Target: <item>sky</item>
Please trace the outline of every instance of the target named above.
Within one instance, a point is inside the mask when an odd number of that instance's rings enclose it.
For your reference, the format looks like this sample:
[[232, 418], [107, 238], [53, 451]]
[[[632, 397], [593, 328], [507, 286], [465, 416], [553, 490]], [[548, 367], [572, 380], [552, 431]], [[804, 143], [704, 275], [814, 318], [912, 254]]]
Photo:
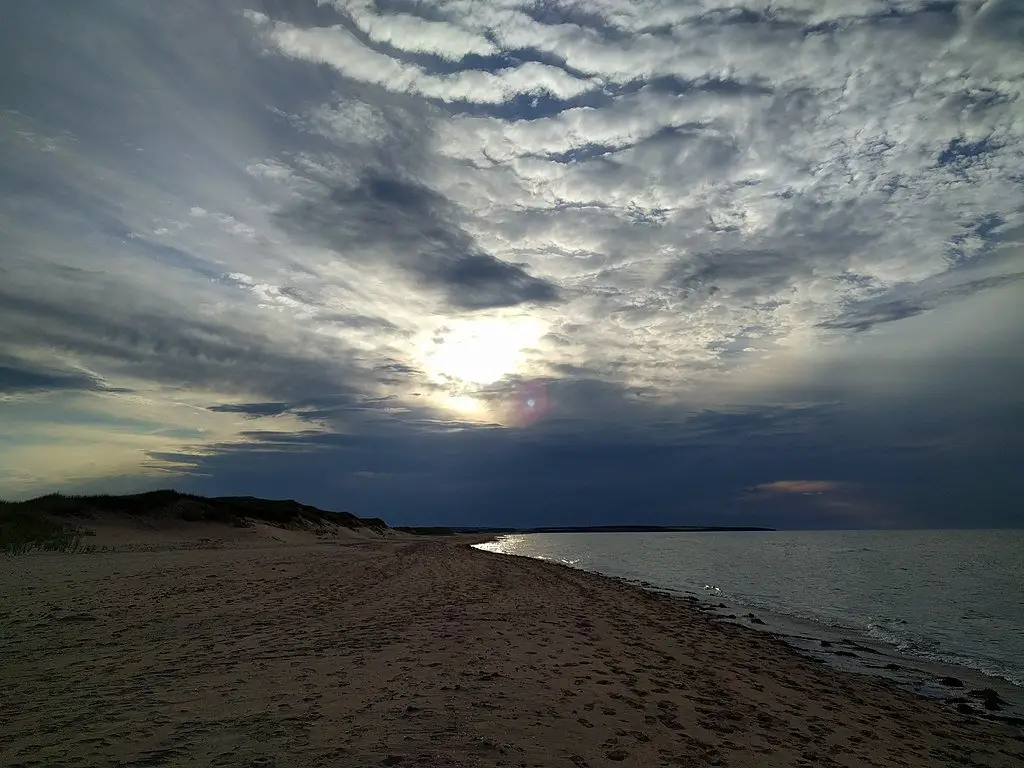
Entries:
[[720, 0], [225, 0], [0, 2], [0, 497], [176, 488], [193, 493], [287, 498], [400, 523], [471, 525], [702, 524], [810, 528], [1002, 527], [1024, 525], [1024, 11], [1020, 0], [790, 0], [742, 5]]

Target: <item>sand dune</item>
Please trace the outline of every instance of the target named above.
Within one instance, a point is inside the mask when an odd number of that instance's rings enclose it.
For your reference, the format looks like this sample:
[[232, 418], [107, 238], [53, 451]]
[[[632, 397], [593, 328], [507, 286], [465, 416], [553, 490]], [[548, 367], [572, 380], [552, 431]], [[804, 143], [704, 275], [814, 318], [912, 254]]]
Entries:
[[244, 527], [225, 523], [213, 522], [188, 522], [177, 519], [138, 520], [125, 516], [105, 516], [99, 519], [89, 520], [55, 517], [56, 521], [83, 528], [89, 533], [82, 538], [83, 546], [101, 550], [112, 550], [118, 552], [143, 551], [164, 551], [180, 549], [222, 549], [275, 547], [283, 545], [308, 545], [318, 543], [339, 543], [380, 540], [384, 536], [397, 535], [392, 531], [383, 532], [365, 528], [351, 529], [341, 526], [279, 526], [256, 520], [247, 520]]
[[291, 500], [273, 500], [250, 497], [202, 497], [165, 489], [130, 495], [71, 496], [52, 494], [21, 502], [0, 502], [0, 553], [46, 549], [64, 551], [150, 551], [271, 546], [378, 539], [400, 534], [378, 518], [361, 518], [346, 512], [327, 511]]
[[840, 672], [799, 656], [778, 640], [715, 622], [686, 603], [560, 566], [470, 550], [464, 543], [403, 537], [287, 546], [79, 554], [34, 554], [0, 561], [2, 591], [0, 765], [14, 766], [517, 766], [881, 766], [1024, 766], [1024, 737], [1019, 730], [961, 715], [878, 682]]

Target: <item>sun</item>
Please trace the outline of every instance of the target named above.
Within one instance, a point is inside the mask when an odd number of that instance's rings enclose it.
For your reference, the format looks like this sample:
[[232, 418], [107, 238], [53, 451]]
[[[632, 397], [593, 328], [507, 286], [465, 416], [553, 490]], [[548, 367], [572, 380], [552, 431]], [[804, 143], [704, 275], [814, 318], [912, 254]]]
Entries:
[[519, 317], [515, 318], [493, 318], [465, 320], [447, 324], [423, 345], [424, 367], [429, 375], [437, 381], [462, 388], [489, 385], [506, 376], [522, 373], [527, 362], [525, 351], [536, 344], [544, 332], [542, 325], [532, 318]]

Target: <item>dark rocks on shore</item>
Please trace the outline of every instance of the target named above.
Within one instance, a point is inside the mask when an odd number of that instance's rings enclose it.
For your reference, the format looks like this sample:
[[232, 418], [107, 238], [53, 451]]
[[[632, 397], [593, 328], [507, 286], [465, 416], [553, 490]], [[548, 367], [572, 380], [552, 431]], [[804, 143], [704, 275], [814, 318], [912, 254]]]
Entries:
[[901, 665], [894, 663], [887, 663], [884, 668], [891, 671], [896, 671], [901, 669]]
[[750, 623], [755, 624], [763, 625], [766, 623], [751, 612], [746, 615]]
[[985, 709], [992, 711], [999, 711], [1006, 703], [994, 689], [986, 688], [973, 690], [968, 691], [967, 695], [980, 700]]
[[962, 688], [964, 685], [963, 681], [958, 678], [950, 676], [942, 678], [940, 682], [944, 685], [950, 687], [958, 688]]
[[828, 648], [832, 646], [832, 642], [825, 640], [821, 640], [820, 642], [820, 646], [824, 648]]
[[857, 654], [851, 651], [843, 650], [838, 650], [833, 652], [836, 656], [857, 658]]

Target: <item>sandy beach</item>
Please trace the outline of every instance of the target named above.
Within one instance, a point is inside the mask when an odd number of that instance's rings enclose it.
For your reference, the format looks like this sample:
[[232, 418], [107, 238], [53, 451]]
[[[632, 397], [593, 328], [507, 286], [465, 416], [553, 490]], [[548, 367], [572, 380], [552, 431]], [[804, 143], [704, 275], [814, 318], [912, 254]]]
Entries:
[[1024, 737], [1020, 729], [967, 716], [872, 679], [840, 672], [801, 656], [777, 639], [714, 621], [688, 603], [562, 566], [472, 550], [465, 539], [397, 536], [320, 541], [266, 536], [218, 543], [214, 535], [202, 543], [161, 548], [155, 539], [134, 551], [34, 554], [0, 560], [0, 766], [371, 766], [581, 768], [603, 766], [1024, 766]]

